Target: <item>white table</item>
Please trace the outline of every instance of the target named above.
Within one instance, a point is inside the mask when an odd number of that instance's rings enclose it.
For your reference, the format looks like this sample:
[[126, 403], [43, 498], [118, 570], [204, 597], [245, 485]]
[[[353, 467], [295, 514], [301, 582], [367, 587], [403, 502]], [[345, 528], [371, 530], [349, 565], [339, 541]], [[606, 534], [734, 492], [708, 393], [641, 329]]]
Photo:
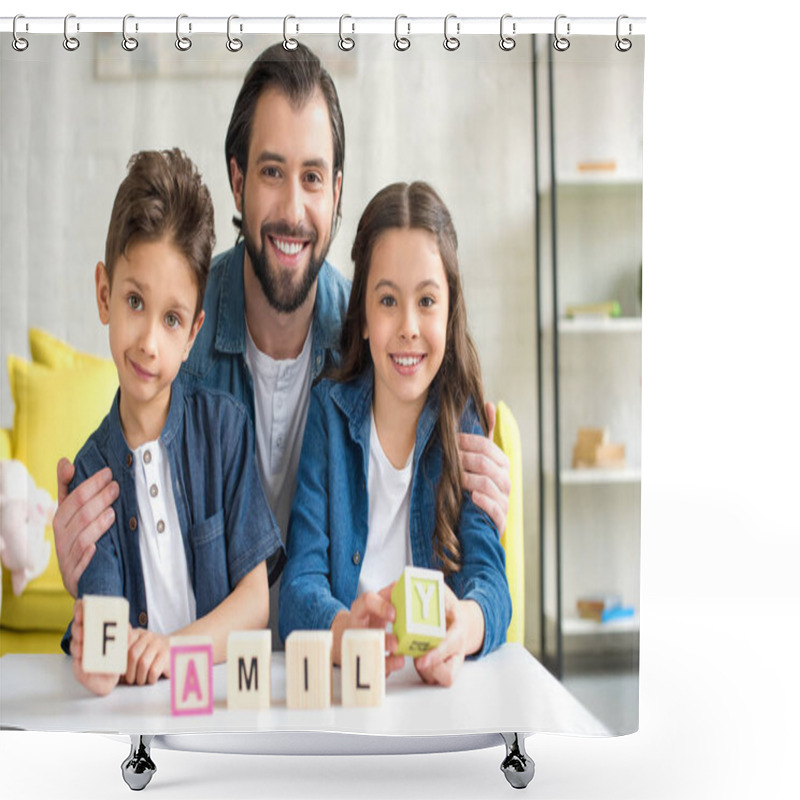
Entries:
[[207, 752], [316, 755], [448, 752], [496, 746], [502, 737], [508, 752], [502, 768], [512, 785], [526, 786], [533, 774], [533, 763], [523, 749], [525, 737], [536, 732], [606, 737], [610, 732], [573, 697], [546, 669], [520, 645], [506, 645], [482, 660], [466, 662], [453, 688], [431, 687], [422, 683], [409, 659], [404, 669], [388, 678], [384, 705], [375, 709], [342, 708], [340, 670], [334, 669], [333, 707], [325, 710], [301, 711], [286, 708], [284, 653], [272, 653], [272, 705], [264, 711], [227, 710], [226, 703], [226, 664], [214, 666], [214, 714], [205, 716], [170, 716], [169, 681], [163, 680], [152, 686], [119, 686], [105, 699], [92, 695], [74, 680], [69, 657], [58, 655], [7, 655], [0, 659], [0, 728], [9, 729], [125, 734], [131, 736], [131, 753], [123, 764], [123, 776], [132, 788], [144, 788], [155, 770], [149, 747]]

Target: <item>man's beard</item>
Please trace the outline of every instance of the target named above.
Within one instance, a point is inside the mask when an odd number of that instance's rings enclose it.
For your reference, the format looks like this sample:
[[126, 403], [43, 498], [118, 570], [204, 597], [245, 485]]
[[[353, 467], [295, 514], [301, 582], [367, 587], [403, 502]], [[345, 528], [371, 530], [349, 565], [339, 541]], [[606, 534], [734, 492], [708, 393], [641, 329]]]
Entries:
[[[242, 231], [246, 250], [249, 256], [255, 275], [270, 306], [279, 313], [291, 313], [297, 310], [306, 300], [324, 262], [330, 243], [329, 239], [316, 253], [317, 236], [316, 231], [299, 226], [293, 229], [284, 223], [264, 223], [260, 228], [261, 248], [257, 250], [256, 245], [247, 227], [243, 212], [242, 217]], [[293, 284], [294, 272], [269, 264], [267, 238], [271, 236], [308, 239], [310, 251], [309, 261], [298, 285]]]

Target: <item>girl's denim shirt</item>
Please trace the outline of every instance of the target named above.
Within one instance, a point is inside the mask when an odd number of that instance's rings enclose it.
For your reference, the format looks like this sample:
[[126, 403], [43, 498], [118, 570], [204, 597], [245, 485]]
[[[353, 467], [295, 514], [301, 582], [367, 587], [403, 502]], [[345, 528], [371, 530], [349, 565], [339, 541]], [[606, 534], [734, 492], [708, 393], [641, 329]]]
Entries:
[[[367, 482], [373, 384], [373, 368], [345, 384], [323, 379], [312, 391], [298, 475], [298, 483], [290, 518], [287, 545], [288, 560], [282, 577], [279, 608], [279, 629], [283, 640], [295, 629], [329, 629], [337, 612], [349, 608], [357, 595], [358, 581], [368, 533], [368, 505]], [[481, 608], [486, 625], [481, 656], [503, 644], [512, 613], [503, 552], [496, 527], [465, 491], [457, 531], [461, 547], [461, 569], [445, 579], [458, 598], [475, 600]], [[410, 540], [413, 566], [442, 568], [432, 552], [437, 490], [442, 470], [442, 448], [436, 426], [439, 408], [438, 393], [434, 383], [417, 424], [411, 493]], [[462, 417], [461, 431], [482, 434], [477, 416], [471, 407]]]
[[[263, 492], [254, 455], [253, 429], [244, 407], [224, 392], [201, 389], [186, 391], [178, 380], [173, 382], [169, 413], [160, 437], [166, 452], [198, 619], [217, 607], [234, 589], [238, 581], [265, 559], [271, 584], [277, 579], [286, 560], [280, 534]], [[136, 460], [125, 439], [119, 415], [119, 391], [109, 413], [78, 454], [70, 492], [86, 478], [108, 465], [121, 490], [113, 506], [116, 518], [110, 529], [98, 540], [96, 552], [79, 580], [78, 595], [95, 594], [126, 597], [130, 604], [130, 622], [133, 627], [146, 628], [148, 619], [146, 594], [140, 556], [138, 534], [139, 513], [135, 482]], [[62, 641], [62, 648], [69, 654], [70, 626]]]

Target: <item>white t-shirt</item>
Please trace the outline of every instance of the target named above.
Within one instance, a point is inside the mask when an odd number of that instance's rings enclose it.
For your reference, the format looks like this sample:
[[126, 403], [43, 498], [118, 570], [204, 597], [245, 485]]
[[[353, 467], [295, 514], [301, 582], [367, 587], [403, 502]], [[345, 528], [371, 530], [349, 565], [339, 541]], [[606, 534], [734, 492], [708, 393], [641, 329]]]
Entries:
[[371, 414], [371, 423], [368, 472], [368, 537], [359, 578], [358, 595], [368, 591], [378, 591], [399, 578], [404, 567], [411, 563], [410, 542], [410, 501], [414, 447], [404, 467], [398, 469], [393, 466], [383, 451], [376, 430], [374, 415]]
[[161, 634], [171, 634], [196, 620], [196, 602], [189, 575], [188, 567], [172, 485], [167, 453], [160, 439], [142, 445], [134, 451], [136, 493], [139, 512], [139, 547], [147, 601], [148, 629]]

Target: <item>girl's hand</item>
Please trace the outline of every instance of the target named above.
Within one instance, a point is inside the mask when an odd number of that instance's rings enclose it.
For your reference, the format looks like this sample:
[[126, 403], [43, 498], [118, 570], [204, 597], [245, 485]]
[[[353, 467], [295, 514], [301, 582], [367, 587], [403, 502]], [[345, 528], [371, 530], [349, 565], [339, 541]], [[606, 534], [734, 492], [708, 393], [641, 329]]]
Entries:
[[127, 684], [154, 684], [161, 677], [169, 677], [169, 662], [170, 656], [169, 637], [146, 630], [137, 628], [132, 630], [129, 640], [128, 657], [128, 665], [125, 677]]
[[80, 683], [95, 694], [102, 696], [109, 694], [119, 681], [120, 676], [112, 673], [85, 673], [82, 667], [82, 652], [84, 636], [82, 600], [75, 600], [71, 633], [70, 649], [72, 660], [73, 674]]
[[[393, 622], [395, 618], [395, 609], [391, 602], [391, 593], [394, 583], [376, 592], [367, 592], [357, 597], [353, 602], [348, 612], [344, 610], [337, 613], [331, 627], [333, 635], [333, 650], [332, 655], [334, 664], [341, 664], [341, 644], [342, 634], [349, 628], [374, 628], [385, 630], [388, 623]], [[395, 653], [397, 642], [395, 634], [386, 633], [385, 647], [388, 654], [386, 658], [386, 677], [392, 672], [401, 669], [404, 664], [404, 657]]]
[[478, 604], [470, 600], [462, 601], [458, 599], [450, 588], [445, 583], [445, 610], [447, 629], [444, 640], [435, 648], [414, 660], [415, 668], [425, 683], [441, 685], [447, 687], [451, 686], [462, 666], [466, 656], [479, 650], [483, 639], [483, 616]]

